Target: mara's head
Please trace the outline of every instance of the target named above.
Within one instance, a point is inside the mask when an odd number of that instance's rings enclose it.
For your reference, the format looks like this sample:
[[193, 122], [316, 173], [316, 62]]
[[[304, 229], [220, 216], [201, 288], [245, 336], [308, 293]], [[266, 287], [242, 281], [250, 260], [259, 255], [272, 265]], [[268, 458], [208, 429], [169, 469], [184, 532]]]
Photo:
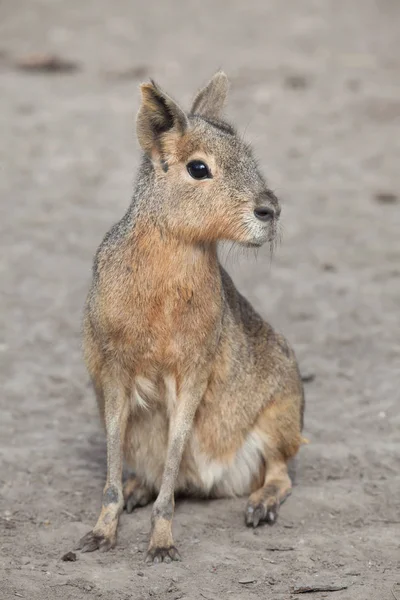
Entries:
[[280, 210], [277, 198], [268, 188], [250, 148], [221, 117], [229, 86], [226, 75], [219, 71], [196, 96], [189, 114], [185, 112], [153, 82], [141, 85], [142, 101], [137, 120], [137, 134], [140, 145], [151, 162], [154, 173], [154, 198], [151, 202], [153, 214], [159, 222], [160, 227], [168, 228], [172, 233], [190, 242], [213, 242], [219, 240], [230, 240], [249, 246], [259, 246], [268, 241], [274, 241]]

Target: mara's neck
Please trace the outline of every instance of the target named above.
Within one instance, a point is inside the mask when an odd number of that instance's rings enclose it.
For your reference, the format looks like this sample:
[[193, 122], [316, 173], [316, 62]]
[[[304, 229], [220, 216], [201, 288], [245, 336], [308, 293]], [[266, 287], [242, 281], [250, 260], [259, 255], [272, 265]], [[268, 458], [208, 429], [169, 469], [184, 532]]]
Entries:
[[140, 280], [143, 288], [154, 291], [165, 292], [172, 288], [188, 286], [192, 288], [214, 285], [218, 288], [220, 283], [220, 275], [216, 244], [190, 244], [180, 240], [160, 228], [145, 217], [136, 219], [135, 225], [132, 235], [132, 257], [133, 269]]

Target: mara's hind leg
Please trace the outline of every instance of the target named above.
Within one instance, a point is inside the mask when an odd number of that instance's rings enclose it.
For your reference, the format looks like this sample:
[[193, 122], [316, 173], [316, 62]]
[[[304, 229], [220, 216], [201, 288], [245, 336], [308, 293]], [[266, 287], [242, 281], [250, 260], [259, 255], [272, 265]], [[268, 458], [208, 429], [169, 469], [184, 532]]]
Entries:
[[287, 465], [285, 461], [282, 457], [268, 458], [268, 465], [264, 485], [256, 491], [250, 495], [247, 505], [245, 515], [246, 525], [256, 527], [263, 521], [273, 525], [276, 521], [280, 505], [286, 498], [290, 494], [292, 485], [287, 469]]
[[304, 440], [301, 435], [303, 420], [304, 397], [300, 383], [292, 393], [286, 393], [272, 399], [266, 407], [257, 422], [254, 431], [264, 442], [264, 455], [266, 466], [264, 482], [261, 488], [252, 493], [248, 501], [245, 514], [245, 521], [248, 526], [257, 527], [263, 521], [273, 525], [276, 521], [280, 505], [291, 492], [292, 484], [288, 473], [287, 462], [295, 456]]
[[142, 507], [147, 505], [154, 499], [155, 495], [141, 480], [141, 479], [135, 476], [131, 476], [126, 481], [123, 488], [124, 506], [127, 513], [131, 513], [136, 507]]

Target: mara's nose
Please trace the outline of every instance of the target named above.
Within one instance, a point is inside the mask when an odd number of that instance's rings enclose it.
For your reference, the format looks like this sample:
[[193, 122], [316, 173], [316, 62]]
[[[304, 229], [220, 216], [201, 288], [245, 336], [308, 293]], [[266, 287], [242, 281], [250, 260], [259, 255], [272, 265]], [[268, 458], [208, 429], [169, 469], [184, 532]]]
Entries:
[[254, 209], [254, 213], [257, 218], [262, 221], [266, 222], [279, 217], [280, 212], [280, 208], [279, 207], [275, 208], [271, 208], [273, 207], [266, 205], [262, 205], [264, 206], [258, 206], [258, 207]]

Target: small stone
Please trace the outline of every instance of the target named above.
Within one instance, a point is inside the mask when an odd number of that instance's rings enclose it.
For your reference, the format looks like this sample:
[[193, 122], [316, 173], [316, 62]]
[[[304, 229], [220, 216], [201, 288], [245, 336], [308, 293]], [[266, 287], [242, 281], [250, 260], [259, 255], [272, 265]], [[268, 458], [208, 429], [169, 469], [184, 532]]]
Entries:
[[301, 379], [303, 383], [310, 383], [314, 381], [316, 376], [315, 374], [310, 372], [311, 373], [305, 373], [301, 375]]
[[68, 552], [62, 556], [61, 560], [65, 562], [75, 562], [77, 557], [76, 558], [76, 553], [75, 553], [71, 551], [69, 552]]
[[390, 192], [379, 192], [374, 194], [374, 200], [379, 203], [388, 205], [389, 204], [393, 204], [399, 201], [399, 200], [398, 196], [394, 193]]
[[361, 87], [361, 83], [360, 80], [356, 79], [349, 79], [346, 83], [347, 88], [351, 91], [353, 92], [357, 92], [360, 91]]
[[334, 264], [328, 263], [324, 263], [322, 266], [322, 270], [326, 272], [336, 272], [337, 270], [337, 269]]
[[304, 89], [308, 87], [309, 86], [309, 82], [308, 78], [304, 75], [300, 74], [294, 74], [290, 75], [287, 75], [284, 81], [285, 87], [293, 89]]

